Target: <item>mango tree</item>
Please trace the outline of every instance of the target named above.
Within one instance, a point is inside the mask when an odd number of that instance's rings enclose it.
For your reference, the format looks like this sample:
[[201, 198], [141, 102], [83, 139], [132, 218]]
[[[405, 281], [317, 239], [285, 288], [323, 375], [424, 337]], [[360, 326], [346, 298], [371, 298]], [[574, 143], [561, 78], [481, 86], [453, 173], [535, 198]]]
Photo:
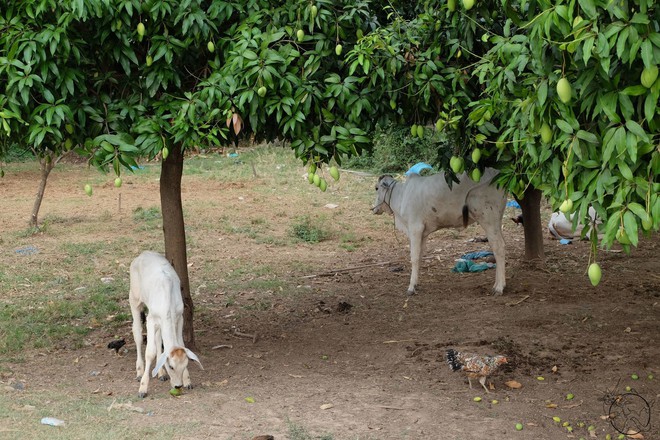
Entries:
[[[160, 193], [166, 255], [180, 276], [185, 308], [184, 340], [194, 349], [193, 308], [188, 279], [185, 232], [181, 196], [181, 180], [185, 150], [200, 145], [219, 145], [231, 129], [232, 136], [251, 131], [271, 137], [279, 135], [296, 141], [293, 145], [300, 156], [313, 155], [319, 163], [341, 153], [354, 153], [368, 142], [365, 131], [339, 114], [331, 132], [329, 123], [319, 130], [319, 123], [328, 116], [322, 102], [327, 78], [339, 78], [340, 63], [322, 59], [330, 52], [340, 54], [339, 40], [357, 40], [356, 29], [367, 31], [368, 11], [364, 2], [320, 2], [315, 12], [308, 3], [255, 1], [211, 2], [192, 0], [77, 0], [69, 2], [50, 0], [8, 0], [0, 6], [0, 83], [7, 92], [0, 97], [3, 143], [29, 145], [48, 165], [71, 144], [78, 154], [88, 157], [91, 164], [105, 171], [112, 169], [117, 175], [136, 166], [138, 158], [162, 158]], [[278, 45], [257, 74], [242, 64], [270, 46]], [[337, 142], [325, 142], [333, 150], [312, 147], [309, 140], [335, 135]], [[347, 83], [347, 90], [334, 96], [348, 109], [349, 91], [356, 88]], [[238, 48], [231, 39], [240, 34], [250, 44]], [[316, 44], [316, 51], [306, 55], [298, 50], [303, 43], [307, 49]], [[260, 106], [262, 95], [273, 104], [269, 109]], [[244, 131], [244, 122], [252, 126]], [[358, 105], [368, 105], [364, 99]]]

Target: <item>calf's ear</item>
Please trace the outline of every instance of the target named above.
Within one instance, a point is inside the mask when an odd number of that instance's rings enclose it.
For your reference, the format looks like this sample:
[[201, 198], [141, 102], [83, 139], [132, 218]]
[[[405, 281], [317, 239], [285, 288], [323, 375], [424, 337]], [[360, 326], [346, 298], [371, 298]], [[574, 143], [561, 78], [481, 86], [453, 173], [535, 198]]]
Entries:
[[187, 354], [189, 359], [191, 359], [195, 361], [199, 364], [201, 369], [203, 370], [203, 367], [198, 357], [192, 351], [187, 348], [185, 348], [186, 354]]
[[156, 365], [152, 371], [152, 377], [156, 377], [156, 376], [158, 372], [164, 365], [166, 361], [168, 356], [168, 352], [163, 352], [157, 362]]

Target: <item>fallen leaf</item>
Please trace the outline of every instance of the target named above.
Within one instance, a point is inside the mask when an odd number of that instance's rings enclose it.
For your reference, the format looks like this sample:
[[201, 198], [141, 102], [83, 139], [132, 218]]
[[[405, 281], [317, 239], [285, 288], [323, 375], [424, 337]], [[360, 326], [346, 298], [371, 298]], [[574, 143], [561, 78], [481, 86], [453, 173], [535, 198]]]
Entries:
[[548, 403], [547, 405], [546, 403], [546, 408], [557, 408], [558, 406], [557, 404], [553, 403]]
[[329, 404], [324, 404], [320, 406], [321, 411], [322, 410], [325, 410], [333, 408], [334, 406], [333, 404], [327, 403]]
[[522, 384], [514, 380], [511, 380], [506, 382], [505, 381], [505, 385], [513, 389], [518, 389], [522, 388]]
[[555, 366], [553, 366], [551, 370], [553, 373], [557, 373], [558, 372], [558, 368], [555, 364]]
[[633, 439], [643, 439], [645, 438], [642, 433], [633, 430], [629, 430], [627, 434], [626, 434], [628, 438]]

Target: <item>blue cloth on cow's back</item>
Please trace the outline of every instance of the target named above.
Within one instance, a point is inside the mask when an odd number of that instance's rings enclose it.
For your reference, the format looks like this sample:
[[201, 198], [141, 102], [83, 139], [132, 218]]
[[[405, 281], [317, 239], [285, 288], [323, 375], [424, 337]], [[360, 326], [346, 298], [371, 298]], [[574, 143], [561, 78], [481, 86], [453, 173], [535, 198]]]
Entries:
[[496, 266], [494, 263], [488, 263], [484, 262], [480, 263], [477, 263], [472, 260], [466, 259], [458, 259], [454, 267], [451, 271], [456, 273], [477, 272], [481, 272]]
[[408, 176], [412, 174], [418, 174], [418, 175], [425, 169], [432, 169], [432, 166], [423, 162], [419, 162], [411, 167], [404, 175]]

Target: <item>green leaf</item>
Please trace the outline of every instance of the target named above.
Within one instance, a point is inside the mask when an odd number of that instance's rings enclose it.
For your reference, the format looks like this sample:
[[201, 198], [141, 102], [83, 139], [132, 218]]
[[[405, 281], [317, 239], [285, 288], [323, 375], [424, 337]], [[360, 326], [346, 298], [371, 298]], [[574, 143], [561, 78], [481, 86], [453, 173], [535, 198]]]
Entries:
[[623, 220], [624, 228], [633, 246], [637, 246], [638, 242], [638, 225], [634, 215], [631, 211], [627, 210], [623, 216]]
[[646, 211], [644, 207], [638, 203], [636, 202], [630, 202], [627, 207], [639, 218], [643, 220], [646, 216]]
[[596, 6], [594, 0], [579, 0], [578, 2], [580, 6], [587, 16], [587, 17], [591, 19], [596, 17]]
[[636, 122], [632, 120], [628, 120], [627, 122], [626, 120], [626, 127], [629, 131], [633, 133], [642, 139], [646, 142], [650, 142], [649, 138], [647, 134], [643, 128]]
[[658, 93], [651, 93], [646, 96], [644, 107], [644, 116], [648, 121], [652, 121], [655, 115], [658, 99], [659, 98]]
[[599, 140], [597, 136], [592, 133], [583, 130], [579, 130], [576, 134], [577, 137], [587, 142], [594, 144], [598, 144]]
[[562, 119], [557, 119], [555, 122], [558, 128], [562, 131], [568, 134], [572, 134], [574, 131], [570, 124]]
[[548, 90], [548, 84], [547, 80], [545, 80], [540, 83], [538, 90], [537, 97], [538, 95], [539, 106], [543, 106], [545, 103], [547, 98]]
[[641, 54], [643, 62], [645, 67], [651, 67], [655, 65], [653, 51], [653, 46], [650, 40], [647, 39], [642, 42], [641, 47]]

